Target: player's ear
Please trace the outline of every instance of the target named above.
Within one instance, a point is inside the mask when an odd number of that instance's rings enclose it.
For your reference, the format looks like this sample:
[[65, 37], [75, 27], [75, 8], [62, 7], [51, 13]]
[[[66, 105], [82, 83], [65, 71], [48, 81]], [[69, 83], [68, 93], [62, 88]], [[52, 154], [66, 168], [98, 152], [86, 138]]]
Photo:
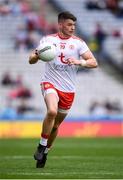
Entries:
[[58, 24], [59, 29], [63, 28], [62, 27], [62, 23], [60, 21]]

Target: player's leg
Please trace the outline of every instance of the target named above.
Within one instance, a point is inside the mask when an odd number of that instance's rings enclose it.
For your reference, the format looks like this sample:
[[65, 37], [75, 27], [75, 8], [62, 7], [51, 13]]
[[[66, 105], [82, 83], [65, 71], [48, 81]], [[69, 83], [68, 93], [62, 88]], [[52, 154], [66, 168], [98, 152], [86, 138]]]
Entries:
[[48, 139], [48, 143], [46, 151], [48, 151], [48, 150], [51, 146], [57, 135], [58, 131], [58, 129], [60, 125], [65, 118], [69, 111], [72, 105], [74, 98], [74, 93], [70, 92], [71, 93], [64, 92], [57, 90], [57, 91], [59, 98], [58, 107], [58, 111], [57, 116], [56, 116], [54, 125], [50, 135]]
[[[48, 143], [47, 144], [48, 146], [43, 153], [43, 157], [41, 161], [37, 161], [37, 167], [41, 168], [44, 167], [47, 159], [47, 155], [49, 146], [51, 146], [53, 143], [57, 135], [58, 131], [58, 129], [60, 125], [66, 116], [72, 104], [74, 97], [74, 93], [67, 93], [61, 92], [57, 90], [58, 91], [54, 91], [57, 92], [56, 95], [56, 96], [58, 99], [57, 105], [58, 107], [57, 106], [58, 111], [57, 116], [55, 118], [54, 125], [52, 127], [52, 131], [50, 131], [50, 135], [48, 139]], [[45, 126], [45, 123], [44, 124]]]
[[67, 114], [68, 113], [64, 113], [58, 112], [56, 118], [55, 117], [55, 122], [49, 137], [48, 139], [47, 148], [45, 150], [44, 155], [42, 161], [38, 162], [37, 163], [37, 167], [41, 168], [45, 168], [44, 167], [46, 163], [47, 157], [48, 152], [54, 141], [58, 133], [58, 129], [60, 125], [65, 118]]
[[42, 129], [42, 134], [47, 135], [45, 136], [49, 136], [51, 132], [52, 128], [54, 124], [55, 119], [57, 114], [58, 106], [58, 99], [55, 93], [49, 93], [51, 94], [47, 94], [45, 97], [45, 101], [47, 109], [47, 113], [45, 118], [44, 119]]
[[45, 98], [45, 101], [47, 109], [47, 113], [43, 122], [42, 130], [41, 139], [39, 145], [35, 154], [34, 153], [34, 158], [39, 161], [41, 161], [43, 157], [44, 152], [46, 148], [48, 139], [54, 124], [56, 115], [57, 115], [58, 103], [58, 98], [55, 93], [48, 93], [50, 94], [46, 94], [44, 100]]
[[49, 149], [52, 145], [58, 133], [58, 129], [60, 125], [63, 121], [67, 115], [67, 113], [64, 113], [58, 112], [56, 118], [55, 117], [55, 122], [49, 137], [48, 140], [47, 146]]

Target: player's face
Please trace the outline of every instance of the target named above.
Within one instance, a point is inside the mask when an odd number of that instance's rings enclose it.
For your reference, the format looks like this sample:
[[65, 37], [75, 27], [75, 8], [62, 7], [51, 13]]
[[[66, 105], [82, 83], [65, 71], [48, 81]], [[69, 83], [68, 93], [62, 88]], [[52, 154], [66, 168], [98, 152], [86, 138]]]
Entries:
[[69, 37], [73, 35], [75, 31], [75, 22], [73, 20], [69, 19], [65, 20], [59, 23], [59, 28], [60, 32], [66, 37]]

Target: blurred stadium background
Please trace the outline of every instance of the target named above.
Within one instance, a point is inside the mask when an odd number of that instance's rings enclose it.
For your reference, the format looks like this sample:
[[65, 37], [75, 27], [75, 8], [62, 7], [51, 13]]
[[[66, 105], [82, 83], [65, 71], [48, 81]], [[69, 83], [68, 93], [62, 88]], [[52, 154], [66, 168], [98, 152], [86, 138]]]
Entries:
[[85, 40], [95, 55], [99, 63], [99, 67], [93, 70], [85, 69], [80, 69], [78, 73], [77, 92], [74, 103], [69, 115], [61, 126], [58, 136], [69, 137], [73, 136], [78, 137], [89, 137], [116, 136], [118, 137], [123, 135], [123, 1], [121, 0], [50, 0], [0, 0], [0, 137], [40, 137], [41, 122], [45, 113], [45, 107], [40, 90], [40, 78], [44, 70], [44, 63], [40, 62], [34, 65], [28, 65], [28, 58], [30, 51], [38, 45], [39, 40], [43, 35], [57, 32], [57, 14], [60, 12], [65, 10], [70, 11], [76, 15], [78, 19], [76, 34]]

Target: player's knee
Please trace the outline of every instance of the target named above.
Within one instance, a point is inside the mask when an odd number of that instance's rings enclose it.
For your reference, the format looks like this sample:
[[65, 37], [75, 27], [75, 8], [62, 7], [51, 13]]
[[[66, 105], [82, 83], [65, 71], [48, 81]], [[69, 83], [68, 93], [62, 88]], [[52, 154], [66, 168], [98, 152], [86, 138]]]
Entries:
[[55, 118], [57, 114], [57, 111], [54, 109], [50, 110], [52, 109], [48, 110], [47, 115], [49, 118]]

